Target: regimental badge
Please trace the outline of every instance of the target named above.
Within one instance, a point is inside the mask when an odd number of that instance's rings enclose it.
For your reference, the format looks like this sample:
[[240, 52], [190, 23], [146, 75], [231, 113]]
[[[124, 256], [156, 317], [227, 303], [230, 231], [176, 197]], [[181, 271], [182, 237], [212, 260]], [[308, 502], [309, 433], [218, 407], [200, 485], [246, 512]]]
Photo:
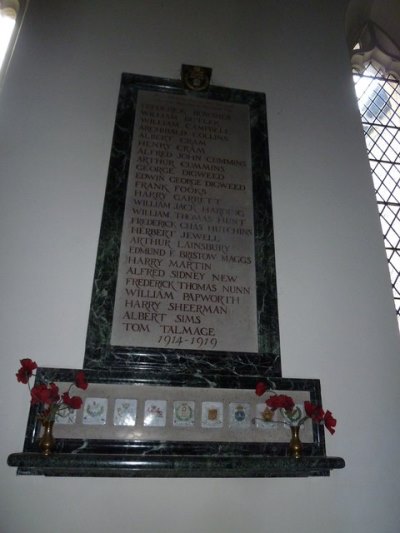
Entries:
[[236, 429], [239, 428], [249, 428], [251, 420], [250, 419], [250, 404], [246, 403], [238, 402], [233, 402], [229, 404], [229, 427]]
[[164, 400], [145, 400], [144, 426], [155, 427], [164, 427], [166, 424], [166, 410], [167, 402]]
[[175, 401], [173, 405], [173, 425], [180, 427], [189, 427], [194, 425], [195, 401]]
[[212, 73], [212, 69], [208, 67], [197, 66], [189, 65], [182, 64], [181, 71], [181, 79], [184, 86], [187, 89], [198, 92], [205, 91], [209, 88]]
[[91, 398], [87, 397], [85, 401], [83, 411], [83, 424], [94, 425], [104, 425], [106, 422], [108, 402], [107, 398]]
[[201, 423], [202, 427], [207, 428], [223, 428], [223, 402], [203, 402], [202, 404]]
[[256, 416], [255, 421], [257, 429], [276, 429], [277, 425], [276, 421], [277, 413], [271, 410], [267, 407], [265, 403], [259, 403], [256, 407]]
[[56, 414], [55, 419], [55, 424], [74, 424], [76, 420], [76, 416], [77, 410], [71, 408], [67, 408], [60, 411]]
[[136, 422], [137, 406], [137, 400], [133, 399], [116, 399], [114, 409], [113, 424], [119, 426], [135, 426]]

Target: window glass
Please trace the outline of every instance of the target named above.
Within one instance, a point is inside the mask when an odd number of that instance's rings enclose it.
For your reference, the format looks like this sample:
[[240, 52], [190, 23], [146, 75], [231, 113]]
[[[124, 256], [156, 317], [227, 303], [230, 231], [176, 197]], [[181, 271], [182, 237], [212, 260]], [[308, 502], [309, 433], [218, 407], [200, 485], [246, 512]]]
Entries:
[[15, 27], [17, 12], [15, 8], [9, 7], [1, 7], [2, 5], [0, 2], [0, 69], [2, 68], [13, 33]]
[[400, 329], [400, 96], [399, 81], [394, 75], [388, 74], [373, 60], [364, 65], [362, 72], [354, 70], [353, 77], [362, 121], [366, 144], [375, 190], [391, 280], [396, 311]]

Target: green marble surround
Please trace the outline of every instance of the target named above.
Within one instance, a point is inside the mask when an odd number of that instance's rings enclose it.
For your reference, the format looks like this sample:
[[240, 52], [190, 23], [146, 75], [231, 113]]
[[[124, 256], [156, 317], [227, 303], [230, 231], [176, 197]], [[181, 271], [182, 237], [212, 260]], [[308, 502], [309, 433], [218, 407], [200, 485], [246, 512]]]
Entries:
[[179, 95], [187, 94], [180, 81], [124, 73], [122, 77], [108, 175], [91, 302], [84, 364], [84, 368], [129, 367], [145, 364], [151, 369], [162, 369], [169, 365], [186, 374], [200, 373], [212, 365], [217, 373], [224, 372], [245, 375], [257, 368], [259, 374], [280, 376], [281, 371], [274, 244], [265, 94], [260, 93], [214, 86], [204, 93], [189, 93], [191, 97], [216, 101], [243, 104], [249, 108], [253, 186], [257, 299], [258, 343], [259, 348], [257, 353], [191, 351], [175, 349], [160, 349], [114, 346], [110, 344], [118, 265], [135, 115], [138, 91], [143, 90]]
[[221, 477], [295, 477], [328, 476], [333, 469], [339, 469], [344, 467], [344, 460], [337, 457], [305, 457], [298, 459], [287, 457], [272, 457], [263, 455], [218, 457], [208, 456], [195, 457], [175, 456], [151, 457], [136, 457], [129, 454], [81, 454], [77, 455], [58, 453], [46, 458], [38, 453], [11, 454], [7, 462], [11, 466], [18, 467], [18, 473], [22, 475], [30, 475], [88, 477]]

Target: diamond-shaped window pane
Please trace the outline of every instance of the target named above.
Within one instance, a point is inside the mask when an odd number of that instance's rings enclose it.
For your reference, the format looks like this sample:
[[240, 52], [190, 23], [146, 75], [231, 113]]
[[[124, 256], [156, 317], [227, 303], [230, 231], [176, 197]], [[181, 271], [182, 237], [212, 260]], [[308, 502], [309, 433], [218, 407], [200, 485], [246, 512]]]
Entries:
[[400, 131], [398, 128], [386, 127], [379, 125], [366, 125], [364, 128], [365, 137], [370, 159], [380, 160], [388, 162], [400, 162]]
[[396, 310], [398, 317], [398, 321], [399, 327], [400, 329], [400, 298], [395, 298], [395, 304]]
[[377, 200], [383, 202], [391, 202], [400, 203], [400, 188], [399, 184], [400, 180], [400, 164], [393, 164], [382, 162], [371, 161], [370, 163]]
[[388, 205], [378, 204], [378, 206], [381, 218], [381, 224], [386, 246], [392, 248], [400, 248], [400, 206], [396, 206]]

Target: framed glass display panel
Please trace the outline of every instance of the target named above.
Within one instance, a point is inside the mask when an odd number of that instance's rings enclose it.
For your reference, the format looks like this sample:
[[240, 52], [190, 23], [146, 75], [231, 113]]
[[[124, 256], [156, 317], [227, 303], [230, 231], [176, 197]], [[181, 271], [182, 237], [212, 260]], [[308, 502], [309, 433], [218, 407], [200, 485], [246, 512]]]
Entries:
[[[11, 455], [8, 460], [10, 466], [18, 466], [18, 474], [93, 476], [212, 477], [244, 477], [328, 475], [330, 468], [343, 468], [343, 460], [325, 458], [324, 428], [308, 421], [302, 429], [303, 456], [300, 460], [290, 457], [288, 446], [291, 434], [289, 426], [277, 411], [273, 419], [261, 417], [266, 405], [254, 392], [254, 379], [233, 379], [229, 376], [220, 377], [216, 385], [171, 375], [164, 385], [160, 386], [156, 377], [150, 377], [144, 368], [133, 377], [123, 370], [87, 369], [85, 374], [89, 384], [88, 389], [78, 391], [83, 403], [79, 409], [61, 410], [56, 417], [53, 433], [56, 440], [54, 453], [47, 457], [37, 452], [42, 427], [39, 420], [40, 408], [37, 404], [31, 406], [27, 427], [23, 452]], [[272, 393], [289, 393], [301, 409], [305, 399], [320, 405], [320, 385], [318, 380], [272, 378], [267, 381]], [[76, 375], [76, 370], [45, 368], [37, 369], [36, 383], [55, 383], [61, 391], [67, 390]]]
[[260, 93], [212, 86], [205, 92], [186, 91], [180, 81], [123, 73], [116, 117], [90, 310], [84, 367], [89, 368], [110, 367], [147, 368], [160, 374], [169, 366], [177, 373], [191, 373], [213, 368], [216, 375], [230, 373], [242, 375], [280, 375], [280, 355], [273, 231], [265, 95]]

